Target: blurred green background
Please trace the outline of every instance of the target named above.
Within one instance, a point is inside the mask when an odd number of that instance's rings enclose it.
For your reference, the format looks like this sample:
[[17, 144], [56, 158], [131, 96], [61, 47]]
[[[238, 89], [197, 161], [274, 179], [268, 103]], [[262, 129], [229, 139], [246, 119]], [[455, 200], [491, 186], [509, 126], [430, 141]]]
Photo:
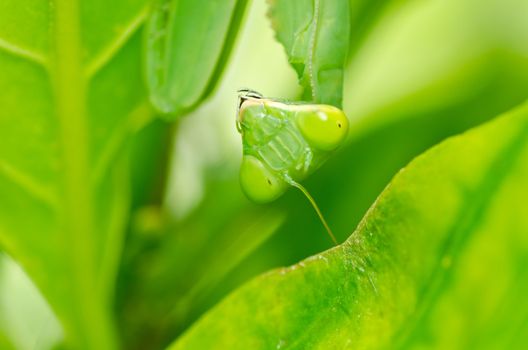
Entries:
[[[198, 108], [172, 123], [154, 119], [133, 136], [131, 162], [132, 207], [120, 266], [114, 310], [121, 335], [127, 349], [157, 349], [166, 346], [223, 297], [249, 279], [272, 268], [288, 265], [332, 247], [323, 228], [308, 201], [297, 191], [291, 190], [274, 204], [254, 205], [243, 196], [238, 183], [238, 169], [241, 157], [241, 141], [235, 127], [236, 89], [248, 87], [271, 97], [298, 99], [301, 93], [295, 72], [289, 64], [284, 48], [276, 41], [266, 13], [268, 5], [262, 0], [251, 2], [231, 57], [215, 90]], [[370, 21], [364, 20], [352, 33], [344, 87], [344, 109], [351, 123], [348, 143], [305, 183], [341, 242], [354, 231], [361, 218], [393, 176], [414, 157], [446, 138], [480, 124], [522, 103], [528, 96], [528, 0], [451, 0], [401, 1], [377, 1]], [[48, 349], [61, 344], [63, 332], [42, 296], [17, 264], [4, 254], [0, 263], [0, 349], [3, 336], [17, 349]], [[358, 2], [357, 11], [362, 19], [364, 2]]]

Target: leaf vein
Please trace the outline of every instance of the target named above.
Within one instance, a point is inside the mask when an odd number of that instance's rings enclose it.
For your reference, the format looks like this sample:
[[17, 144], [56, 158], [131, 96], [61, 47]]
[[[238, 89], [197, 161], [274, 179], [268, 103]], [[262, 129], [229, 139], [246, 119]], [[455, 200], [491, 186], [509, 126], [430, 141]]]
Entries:
[[47, 68], [47, 60], [45, 56], [41, 54], [22, 47], [16, 45], [10, 42], [0, 38], [0, 50], [10, 54], [17, 57], [22, 58], [39, 65]]
[[96, 55], [94, 59], [85, 66], [85, 76], [88, 80], [92, 77], [114, 57], [115, 55], [128, 41], [139, 28], [146, 18], [147, 9], [146, 7], [126, 25], [124, 30], [112, 41]]
[[17, 185], [24, 190], [35, 199], [44, 203], [50, 206], [50, 207], [57, 208], [59, 204], [59, 201], [55, 193], [51, 191], [37, 182], [33, 179], [11, 165], [2, 160], [0, 163], [0, 173], [4, 175], [4, 178]]
[[154, 112], [147, 100], [144, 100], [135, 107], [129, 114], [127, 125], [114, 131], [109, 137], [108, 140], [97, 158], [92, 175], [92, 183], [96, 186], [104, 177], [108, 168], [126, 137], [129, 132], [133, 133], [139, 130], [151, 120]]

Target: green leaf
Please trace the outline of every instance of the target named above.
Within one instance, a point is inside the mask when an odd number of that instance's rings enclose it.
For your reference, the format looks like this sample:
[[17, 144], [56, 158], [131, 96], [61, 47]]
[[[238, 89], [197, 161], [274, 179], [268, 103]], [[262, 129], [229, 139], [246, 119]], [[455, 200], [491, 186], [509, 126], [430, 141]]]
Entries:
[[525, 295], [528, 285], [528, 273], [525, 267], [528, 262], [528, 224], [524, 204], [528, 186], [528, 103], [492, 122], [459, 136], [449, 139], [418, 157], [397, 175], [376, 201], [356, 230], [344, 244], [290, 267], [277, 270], [259, 277], [234, 292], [190, 329], [171, 349], [203, 349], [336, 348], [416, 348], [431, 347], [447, 349], [490, 348], [524, 348], [528, 342], [528, 306]]
[[170, 114], [167, 118], [174, 118], [194, 108], [211, 93], [223, 71], [232, 49], [247, 6], [248, 0], [185, 0], [181, 1], [169, 0], [156, 0], [149, 17], [147, 25], [144, 54], [146, 76], [151, 102], [160, 113]]
[[115, 1], [27, 0], [23, 2], [8, 0], [0, 4], [0, 76], [0, 182], [0, 244], [26, 271], [47, 299], [63, 325], [69, 347], [80, 349], [114, 349], [117, 342], [110, 314], [115, 278], [128, 207], [128, 169], [126, 140], [129, 133], [151, 116], [141, 79], [140, 53], [141, 39], [138, 30], [146, 15], [145, 0]]
[[287, 53], [290, 64], [295, 68], [301, 84], [304, 89], [303, 100], [334, 105], [340, 107], [342, 102], [343, 77], [344, 65], [346, 60], [349, 38], [349, 2], [345, 0], [326, 1], [322, 0], [269, 0], [270, 6], [269, 15], [278, 40], [282, 43]]

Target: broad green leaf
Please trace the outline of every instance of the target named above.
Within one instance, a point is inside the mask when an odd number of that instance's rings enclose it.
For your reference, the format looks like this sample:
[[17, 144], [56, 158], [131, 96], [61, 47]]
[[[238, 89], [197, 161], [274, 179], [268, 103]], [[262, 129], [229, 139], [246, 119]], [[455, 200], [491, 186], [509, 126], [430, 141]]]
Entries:
[[117, 343], [110, 314], [115, 278], [128, 207], [128, 169], [126, 140], [129, 133], [151, 116], [141, 79], [140, 51], [141, 41], [139, 30], [146, 13], [145, 0], [121, 1], [24, 0], [6, 0], [0, 4], [0, 103], [0, 229], [0, 246], [24, 268], [48, 301], [62, 323], [68, 346], [77, 349], [114, 349]]
[[342, 102], [343, 76], [348, 47], [349, 25], [349, 2], [345, 0], [326, 1], [322, 0], [269, 0], [270, 6], [269, 15], [278, 40], [282, 43], [285, 48], [289, 61], [296, 71], [304, 91], [303, 100], [334, 105], [340, 107]]
[[526, 264], [528, 260], [528, 222], [523, 204], [528, 190], [528, 103], [486, 125], [441, 143], [413, 161], [397, 175], [372, 206], [356, 230], [345, 243], [293, 266], [273, 271], [257, 278], [236, 291], [194, 325], [171, 349], [258, 349], [281, 348], [298, 349], [439, 348], [443, 349], [524, 348], [528, 343], [528, 304], [525, 297], [528, 286]]
[[174, 118], [190, 110], [208, 96], [215, 86], [223, 70], [233, 46], [247, 6], [248, 0], [155, 0], [147, 22], [144, 55], [146, 78], [151, 101], [157, 110], [168, 115], [167, 118]]

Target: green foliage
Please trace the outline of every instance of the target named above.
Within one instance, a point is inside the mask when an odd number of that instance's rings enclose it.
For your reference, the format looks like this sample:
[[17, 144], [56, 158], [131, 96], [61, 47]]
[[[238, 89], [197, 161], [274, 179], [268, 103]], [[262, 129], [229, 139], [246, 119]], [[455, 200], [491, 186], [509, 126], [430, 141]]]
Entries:
[[232, 48], [247, 5], [248, 0], [210, 0], [190, 1], [156, 0], [146, 25], [146, 32], [144, 56], [147, 83], [152, 103], [162, 113], [169, 114], [167, 118], [174, 118], [196, 107], [203, 99], [209, 95], [220, 77]]
[[18, 1], [3, 1], [0, 14], [2, 26], [0, 32], [0, 64], [3, 73], [0, 82], [0, 177], [0, 245], [21, 264], [48, 300], [65, 328], [68, 345], [77, 349], [114, 349], [117, 342], [112, 322], [111, 309], [114, 285], [119, 261], [123, 231], [126, 224], [129, 198], [126, 138], [135, 123], [149, 115], [149, 109], [144, 107], [144, 94], [140, 74], [140, 39], [138, 28], [145, 14], [144, 1], [82, 2], [57, 0], [52, 4], [46, 1], [35, 1], [23, 7]]
[[348, 47], [349, 25], [349, 4], [347, 0], [323, 1], [317, 0], [271, 0], [269, 14], [278, 39], [285, 47], [289, 61], [297, 72], [300, 82], [304, 89], [303, 100], [333, 105], [340, 108], [342, 101], [342, 87], [344, 68]]
[[435, 347], [452, 349], [487, 348], [509, 348], [513, 342], [525, 339], [527, 307], [523, 295], [528, 287], [525, 265], [528, 260], [528, 221], [523, 214], [523, 201], [528, 189], [528, 103], [522, 107], [486, 125], [444, 142], [413, 161], [396, 176], [382, 193], [350, 238], [340, 246], [310, 258], [296, 265], [269, 273], [254, 280], [234, 293], [195, 325], [172, 349], [193, 349], [216, 348], [228, 349], [313, 348], [417, 348], [434, 343]]
[[[0, 2], [0, 246], [21, 267], [38, 288], [0, 275], [0, 348], [47, 349], [63, 334], [65, 339], [53, 349], [162, 349], [173, 342], [177, 348], [212, 342], [214, 349], [235, 339], [238, 346], [307, 348], [353, 346], [358, 349], [379, 346], [446, 348], [526, 348], [526, 305], [525, 301], [526, 225], [522, 198], [526, 193], [526, 106], [466, 134], [444, 141], [519, 105], [528, 98], [528, 2], [516, 0], [346, 1], [198, 1], [5, 0]], [[269, 96], [299, 100], [298, 90], [305, 89], [302, 99], [341, 105], [351, 122], [348, 142], [305, 182], [343, 246], [321, 253], [330, 246], [322, 226], [306, 199], [298, 191], [290, 191], [271, 205], [254, 205], [245, 198], [239, 186], [240, 137], [235, 130], [236, 89], [251, 87]], [[38, 289], [63, 328], [50, 330], [49, 311]], [[301, 261], [292, 267], [273, 271], [237, 288], [257, 274]], [[419, 154], [442, 142], [413, 161], [382, 191], [397, 172]], [[155, 110], [163, 113], [172, 125], [157, 117]], [[232, 290], [233, 294], [206, 313]]]
[[[171, 334], [180, 332], [192, 320], [205, 311], [218, 296], [217, 291], [230, 273], [271, 236], [284, 221], [285, 215], [275, 210], [266, 210], [250, 205], [245, 208], [242, 193], [233, 195], [234, 190], [239, 188], [237, 182], [231, 183], [222, 182], [216, 188], [210, 189], [204, 202], [187, 220], [170, 224], [156, 232], [136, 233], [131, 245], [133, 255], [125, 257], [125, 266], [131, 280], [123, 281], [125, 296], [121, 302], [122, 306], [126, 345], [131, 349], [160, 348], [175, 337]], [[231, 201], [221, 201], [231, 195]], [[174, 234], [174, 232], [185, 232], [185, 234]]]

